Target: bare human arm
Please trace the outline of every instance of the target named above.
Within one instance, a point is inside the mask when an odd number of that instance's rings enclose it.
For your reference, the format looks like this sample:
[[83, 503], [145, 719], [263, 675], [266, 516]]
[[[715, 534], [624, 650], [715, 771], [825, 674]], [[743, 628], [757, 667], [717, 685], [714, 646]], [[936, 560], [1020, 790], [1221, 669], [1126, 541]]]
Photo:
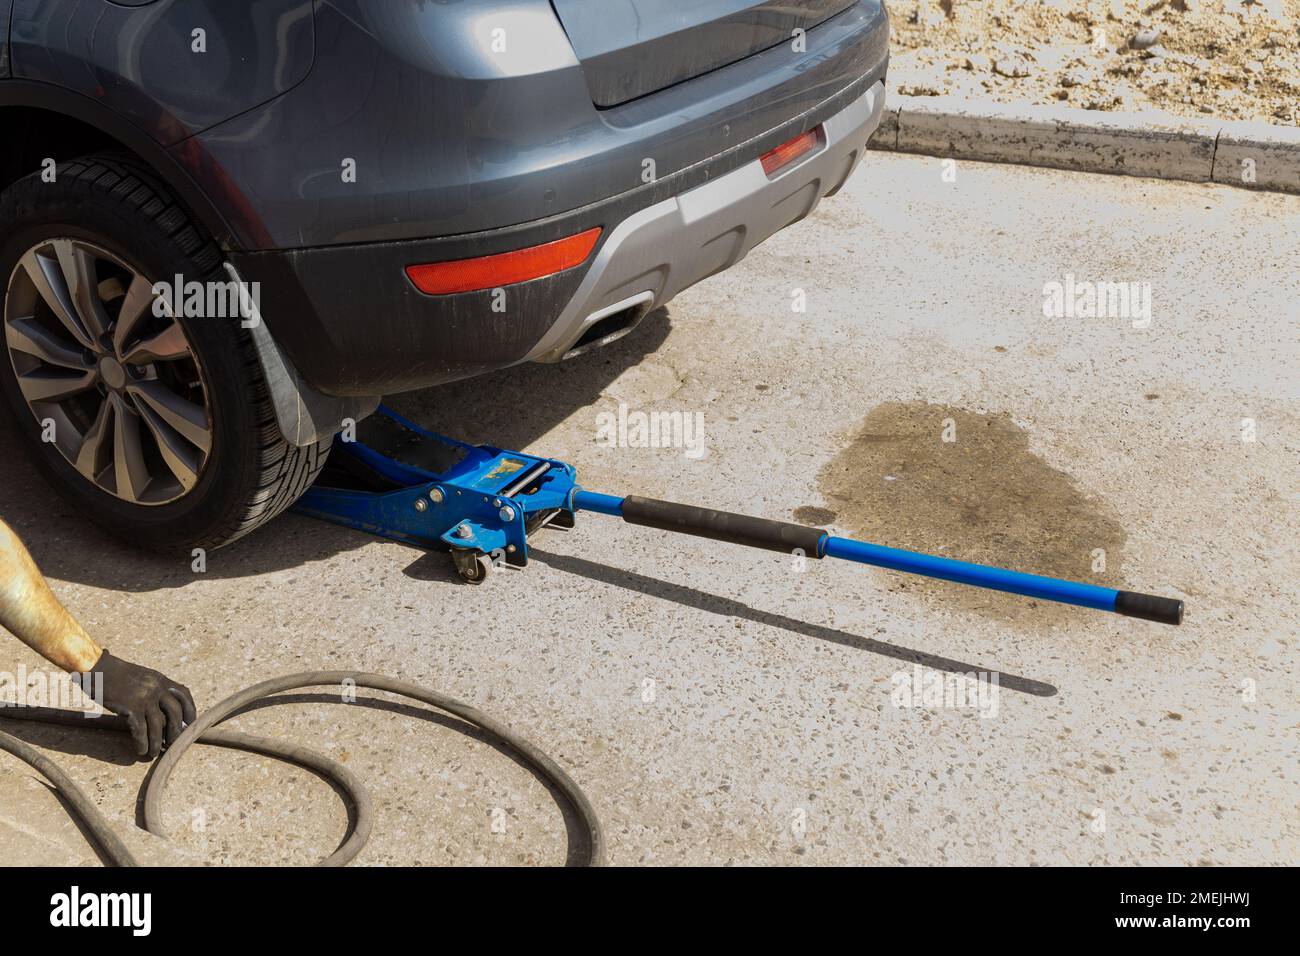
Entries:
[[0, 520], [0, 625], [43, 657], [64, 670], [81, 673], [90, 672], [99, 660], [103, 650], [86, 632], [56, 598], [22, 542], [7, 524]]
[[189, 689], [158, 672], [118, 658], [96, 643], [56, 598], [19, 537], [0, 519], [0, 625], [53, 664], [65, 670], [84, 674], [93, 671], [99, 674], [103, 707], [126, 718], [140, 757], [156, 757], [165, 742], [172, 742], [197, 714]]

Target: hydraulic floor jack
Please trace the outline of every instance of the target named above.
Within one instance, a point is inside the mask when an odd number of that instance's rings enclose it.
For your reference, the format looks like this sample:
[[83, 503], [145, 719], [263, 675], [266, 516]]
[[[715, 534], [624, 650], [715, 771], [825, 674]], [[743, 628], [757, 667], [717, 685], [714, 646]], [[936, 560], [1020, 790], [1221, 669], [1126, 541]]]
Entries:
[[573, 528], [577, 511], [620, 517], [627, 523], [818, 559], [835, 558], [1051, 601], [1081, 606], [1167, 624], [1181, 624], [1184, 605], [1179, 600], [985, 566], [833, 536], [822, 529], [635, 496], [619, 497], [583, 490], [576, 482], [575, 468], [566, 463], [484, 445], [471, 445], [425, 430], [383, 406], [364, 426], [364, 439], [337, 441], [325, 472], [294, 507], [298, 512], [428, 549], [449, 550], [458, 575], [468, 583], [482, 583], [498, 561], [521, 568], [528, 563], [528, 538], [547, 524]]

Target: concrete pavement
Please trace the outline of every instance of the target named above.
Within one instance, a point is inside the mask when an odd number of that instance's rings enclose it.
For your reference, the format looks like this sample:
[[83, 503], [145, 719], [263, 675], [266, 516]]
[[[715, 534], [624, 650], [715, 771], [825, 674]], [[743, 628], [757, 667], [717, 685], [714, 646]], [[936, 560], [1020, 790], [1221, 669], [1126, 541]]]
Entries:
[[[565, 365], [528, 367], [393, 400], [398, 410], [437, 429], [570, 460], [589, 489], [650, 495], [831, 526], [875, 540], [1184, 598], [1188, 617], [1182, 629], [910, 580], [892, 573], [671, 537], [593, 515], [537, 539], [533, 565], [472, 588], [455, 580], [445, 557], [290, 515], [208, 559], [206, 573], [108, 541], [68, 509], [17, 454], [0, 460], [0, 512], [27, 540], [64, 602], [107, 647], [188, 681], [201, 706], [276, 673], [349, 666], [425, 682], [502, 718], [557, 758], [587, 791], [606, 825], [613, 864], [842, 863], [1292, 864], [1300, 853], [1297, 776], [1297, 436], [1300, 423], [1300, 196], [872, 152], [844, 191], [731, 270], [690, 291], [615, 346]], [[313, 742], [370, 780], [379, 816], [360, 864], [558, 863], [565, 858], [564, 820], [545, 788], [507, 756], [446, 726], [379, 706], [321, 704], [310, 696], [238, 718], [241, 729]], [[347, 822], [337, 796], [317, 777], [248, 755], [199, 747], [177, 770], [168, 801], [175, 848], [149, 846], [159, 859], [307, 863], [330, 852]], [[0, 860], [30, 863], [94, 863], [95, 853], [29, 769], [0, 754]], [[20, 727], [15, 732], [45, 747], [126, 827], [145, 771], [91, 731]], [[703, 417], [704, 450], [604, 446], [600, 424], [652, 411]], [[996, 706], [908, 698], [942, 674], [996, 673]], [[1064, 314], [1044, 315], [1045, 289], [1123, 282], [1133, 298], [1097, 318], [1075, 297]], [[40, 663], [15, 642], [5, 646], [5, 667]]]

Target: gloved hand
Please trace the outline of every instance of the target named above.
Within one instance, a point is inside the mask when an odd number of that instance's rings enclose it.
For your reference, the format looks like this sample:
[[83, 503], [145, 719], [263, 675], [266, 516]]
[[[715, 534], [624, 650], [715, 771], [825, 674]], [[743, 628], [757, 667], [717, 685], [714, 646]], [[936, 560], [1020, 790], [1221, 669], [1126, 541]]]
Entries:
[[157, 671], [136, 665], [113, 656], [105, 649], [93, 670], [102, 674], [103, 706], [114, 713], [126, 717], [139, 757], [156, 758], [165, 742], [169, 745], [179, 736], [185, 723], [196, 720], [196, 709], [190, 691]]

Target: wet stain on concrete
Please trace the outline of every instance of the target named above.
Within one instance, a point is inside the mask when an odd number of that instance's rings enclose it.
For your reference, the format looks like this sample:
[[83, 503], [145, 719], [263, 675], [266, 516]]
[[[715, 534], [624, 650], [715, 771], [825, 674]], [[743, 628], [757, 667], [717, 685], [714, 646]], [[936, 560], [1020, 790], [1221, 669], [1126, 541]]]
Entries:
[[836, 512], [821, 507], [811, 506], [802, 506], [794, 509], [793, 516], [796, 522], [813, 527], [822, 527], [835, 521], [838, 516]]
[[[1029, 434], [1005, 414], [982, 414], [950, 406], [914, 402], [881, 404], [866, 417], [851, 444], [824, 468], [818, 478], [828, 509], [799, 508], [794, 515], [802, 522], [820, 509], [824, 525], [828, 513], [843, 532], [875, 543], [1112, 587], [1119, 586], [1126, 534], [1107, 502], [1083, 492], [1068, 474], [1052, 467], [1029, 450]], [[1058, 624], [1079, 614], [1096, 613], [910, 575], [881, 571], [879, 580], [891, 590], [916, 594], [944, 605], [1027, 626]], [[1105, 570], [1094, 570], [1098, 549], [1104, 551]]]

